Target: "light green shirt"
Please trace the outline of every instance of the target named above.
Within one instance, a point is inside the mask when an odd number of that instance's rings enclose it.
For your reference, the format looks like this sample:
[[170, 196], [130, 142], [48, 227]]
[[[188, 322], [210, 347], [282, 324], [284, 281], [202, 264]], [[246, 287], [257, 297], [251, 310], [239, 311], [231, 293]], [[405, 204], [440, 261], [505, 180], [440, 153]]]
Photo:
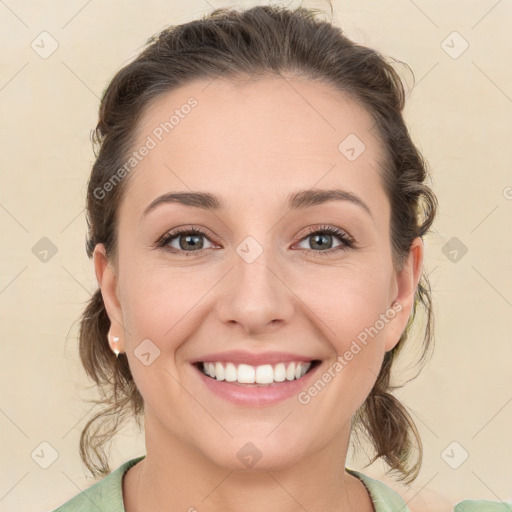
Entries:
[[[133, 466], [146, 456], [140, 456], [126, 462], [111, 473], [62, 505], [53, 512], [125, 512], [122, 491], [122, 480], [125, 473]], [[355, 470], [345, 468], [349, 473], [360, 479], [367, 489], [376, 512], [411, 512], [405, 502], [397, 493], [384, 483]], [[500, 502], [481, 500], [464, 500], [455, 506], [454, 512], [512, 512], [512, 505]]]

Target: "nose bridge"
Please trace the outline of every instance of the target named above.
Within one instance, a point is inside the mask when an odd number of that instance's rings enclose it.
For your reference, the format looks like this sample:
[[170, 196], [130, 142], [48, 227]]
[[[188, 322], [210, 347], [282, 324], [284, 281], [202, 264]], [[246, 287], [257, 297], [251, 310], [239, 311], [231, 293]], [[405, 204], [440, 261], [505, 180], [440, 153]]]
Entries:
[[293, 312], [293, 300], [290, 290], [284, 282], [284, 270], [279, 263], [280, 259], [276, 253], [277, 247], [273, 240], [273, 231], [266, 233], [262, 228], [256, 236], [247, 236], [236, 246], [233, 256], [233, 267], [228, 277], [229, 285], [229, 291], [223, 293], [221, 312], [222, 319], [226, 322], [235, 322], [243, 325], [247, 331], [257, 331], [265, 329], [268, 325], [288, 322]]

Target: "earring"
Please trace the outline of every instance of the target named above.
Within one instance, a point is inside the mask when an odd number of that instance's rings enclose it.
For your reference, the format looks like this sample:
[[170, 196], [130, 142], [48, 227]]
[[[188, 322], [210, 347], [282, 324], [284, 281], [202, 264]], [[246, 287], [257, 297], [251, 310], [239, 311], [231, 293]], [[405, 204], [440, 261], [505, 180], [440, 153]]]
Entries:
[[117, 344], [120, 338], [116, 336], [114, 336], [113, 339], [112, 344], [116, 344], [115, 345], [112, 349], [116, 356], [117, 359], [118, 357], [120, 352], [118, 349]]

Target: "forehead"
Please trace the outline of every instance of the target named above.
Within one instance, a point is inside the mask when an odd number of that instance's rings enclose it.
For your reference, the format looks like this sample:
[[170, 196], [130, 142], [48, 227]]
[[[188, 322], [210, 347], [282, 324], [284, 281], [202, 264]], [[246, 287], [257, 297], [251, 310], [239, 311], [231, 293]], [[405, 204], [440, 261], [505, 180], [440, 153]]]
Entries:
[[135, 152], [145, 145], [150, 147], [132, 172], [123, 205], [129, 202], [131, 212], [141, 214], [146, 205], [159, 195], [171, 191], [205, 190], [233, 201], [257, 201], [264, 197], [283, 197], [295, 189], [341, 187], [365, 197], [370, 204], [385, 200], [378, 176], [383, 153], [372, 118], [366, 110], [348, 96], [322, 82], [293, 78], [267, 77], [253, 81], [197, 80], [157, 98], [146, 109], [139, 123]]

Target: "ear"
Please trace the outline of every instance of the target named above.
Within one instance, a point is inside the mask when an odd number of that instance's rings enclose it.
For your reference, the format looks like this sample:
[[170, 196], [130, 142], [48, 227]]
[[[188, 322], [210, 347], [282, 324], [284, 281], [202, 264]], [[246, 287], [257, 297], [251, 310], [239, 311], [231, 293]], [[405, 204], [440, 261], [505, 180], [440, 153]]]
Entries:
[[120, 338], [117, 345], [121, 353], [124, 351], [124, 341], [123, 337], [124, 333], [122, 313], [117, 291], [118, 278], [112, 266], [107, 257], [105, 248], [103, 244], [96, 244], [93, 255], [94, 267], [97, 280], [100, 287], [104, 304], [111, 323], [109, 332], [109, 336], [117, 336]]
[[419, 236], [413, 240], [410, 248], [408, 257], [402, 270], [394, 273], [394, 282], [395, 296], [390, 297], [390, 303], [395, 314], [391, 321], [385, 343], [385, 352], [390, 351], [395, 347], [406, 327], [414, 305], [415, 294], [423, 269], [424, 246], [423, 241]]

